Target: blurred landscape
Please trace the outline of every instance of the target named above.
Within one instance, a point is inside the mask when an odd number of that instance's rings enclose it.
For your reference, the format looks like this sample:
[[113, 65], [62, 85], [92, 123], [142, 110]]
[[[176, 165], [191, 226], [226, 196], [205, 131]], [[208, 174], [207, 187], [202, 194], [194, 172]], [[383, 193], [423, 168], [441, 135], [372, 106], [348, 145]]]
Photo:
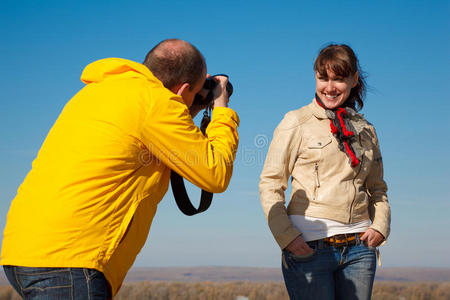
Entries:
[[[275, 300], [289, 299], [282, 278], [281, 270], [276, 268], [234, 267], [190, 267], [174, 268], [133, 268], [127, 276], [121, 290], [115, 299], [125, 300], [146, 299], [188, 300], [195, 299], [224, 299], [241, 300], [248, 299]], [[442, 268], [378, 268], [372, 299], [387, 300], [393, 299], [404, 300], [408, 299], [421, 300], [429, 299], [446, 300], [450, 299], [450, 269]], [[0, 275], [0, 300], [15, 300], [21, 298], [11, 289], [2, 271]]]

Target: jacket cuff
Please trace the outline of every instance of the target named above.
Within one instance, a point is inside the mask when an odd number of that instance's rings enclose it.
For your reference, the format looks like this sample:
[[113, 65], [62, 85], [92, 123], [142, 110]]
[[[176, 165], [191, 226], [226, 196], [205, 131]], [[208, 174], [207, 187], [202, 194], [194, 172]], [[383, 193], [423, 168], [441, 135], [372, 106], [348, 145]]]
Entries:
[[294, 239], [301, 235], [301, 232], [298, 230], [293, 226], [291, 227], [289, 227], [286, 231], [281, 234], [275, 235], [274, 236], [277, 242], [281, 249], [282, 250], [286, 248]]
[[236, 123], [236, 126], [239, 126], [240, 122], [240, 120], [237, 114], [233, 109], [226, 107], [217, 107], [213, 109], [212, 114], [212, 120], [213, 120], [219, 117], [224, 116], [232, 120]]
[[384, 237], [384, 241], [386, 241], [387, 240], [390, 233], [390, 229], [389, 226], [383, 226], [380, 224], [374, 223], [368, 227], [377, 231], [383, 235]]

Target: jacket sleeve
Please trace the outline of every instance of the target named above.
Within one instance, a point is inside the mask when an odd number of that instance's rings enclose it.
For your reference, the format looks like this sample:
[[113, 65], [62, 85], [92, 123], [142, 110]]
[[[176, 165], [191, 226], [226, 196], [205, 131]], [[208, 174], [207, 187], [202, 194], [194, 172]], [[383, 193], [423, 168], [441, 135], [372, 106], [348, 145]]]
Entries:
[[371, 167], [366, 182], [366, 186], [369, 196], [369, 207], [368, 205], [369, 215], [372, 222], [370, 227], [378, 231], [387, 239], [390, 233], [390, 228], [391, 214], [390, 207], [387, 196], [387, 185], [383, 178], [383, 163], [378, 141], [375, 130], [372, 128], [373, 139], [375, 146], [372, 166]]
[[283, 249], [292, 241], [302, 233], [293, 225], [288, 216], [285, 204], [285, 191], [287, 188], [289, 179], [295, 163], [297, 151], [300, 143], [299, 128], [298, 123], [293, 115], [288, 113], [275, 130], [272, 141], [269, 148], [262, 173], [261, 173], [259, 186], [261, 203], [271, 231], [280, 248]]
[[147, 112], [142, 131], [143, 139], [151, 154], [168, 167], [195, 185], [209, 192], [218, 193], [225, 191], [231, 179], [233, 168], [233, 164], [238, 145], [238, 137], [237, 128], [239, 124], [239, 119], [236, 113], [230, 108], [217, 107], [213, 111], [212, 119], [206, 131], [207, 137], [205, 137], [194, 123], [188, 109], [179, 96], [173, 95], [169, 100], [164, 97], [157, 98]]

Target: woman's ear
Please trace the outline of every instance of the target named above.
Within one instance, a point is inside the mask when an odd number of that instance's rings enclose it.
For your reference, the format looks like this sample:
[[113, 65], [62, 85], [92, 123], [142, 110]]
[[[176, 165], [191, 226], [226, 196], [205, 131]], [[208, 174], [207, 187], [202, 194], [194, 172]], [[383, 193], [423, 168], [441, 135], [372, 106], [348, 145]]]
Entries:
[[359, 80], [359, 75], [357, 70], [353, 76], [353, 81], [352, 88], [353, 88], [357, 85]]

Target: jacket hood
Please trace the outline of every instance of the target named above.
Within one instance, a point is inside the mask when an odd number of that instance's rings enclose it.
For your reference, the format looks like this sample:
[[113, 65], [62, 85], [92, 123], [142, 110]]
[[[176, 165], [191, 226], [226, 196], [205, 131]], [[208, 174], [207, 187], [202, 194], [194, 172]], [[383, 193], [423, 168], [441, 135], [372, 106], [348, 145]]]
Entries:
[[100, 82], [108, 78], [114, 77], [117, 78], [134, 78], [138, 77], [145, 78], [151, 81], [155, 81], [161, 83], [151, 72], [147, 67], [142, 64], [130, 60], [118, 58], [106, 58], [94, 62], [86, 66], [81, 76], [81, 81], [87, 84]]

